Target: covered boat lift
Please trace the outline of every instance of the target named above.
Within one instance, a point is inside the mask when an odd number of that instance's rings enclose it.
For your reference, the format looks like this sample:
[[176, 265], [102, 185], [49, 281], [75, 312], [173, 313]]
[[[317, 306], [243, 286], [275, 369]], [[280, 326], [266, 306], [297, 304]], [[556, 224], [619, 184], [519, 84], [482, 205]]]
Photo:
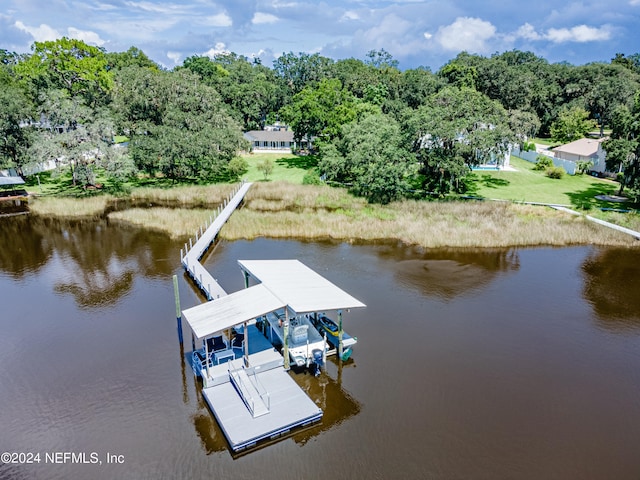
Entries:
[[[343, 338], [342, 311], [367, 306], [298, 260], [290, 260], [239, 260], [238, 263], [244, 274], [246, 287], [249, 287], [250, 277], [264, 286], [287, 306], [285, 310], [285, 329], [290, 311], [294, 316], [329, 311], [338, 311], [338, 355], [341, 359], [343, 355]], [[287, 342], [284, 342], [285, 353], [284, 358], [285, 368], [288, 368]]]
[[[298, 315], [315, 312], [355, 308], [366, 306], [297, 260], [238, 261], [245, 276], [245, 289], [182, 311], [182, 317], [191, 328], [194, 347], [194, 362], [196, 358], [195, 342], [203, 342], [204, 363], [194, 363], [194, 373], [198, 369], [203, 379], [203, 394], [232, 448], [236, 452], [255, 446], [258, 441], [277, 438], [296, 427], [309, 425], [321, 419], [323, 412], [306, 394], [288, 374], [289, 360], [285, 345], [284, 358], [266, 339], [253, 323], [256, 319], [284, 308], [285, 315]], [[207, 340], [242, 325], [243, 331], [242, 345], [225, 345], [225, 349], [210, 353]], [[261, 283], [249, 287], [250, 276]], [[343, 322], [340, 315], [340, 329]]]

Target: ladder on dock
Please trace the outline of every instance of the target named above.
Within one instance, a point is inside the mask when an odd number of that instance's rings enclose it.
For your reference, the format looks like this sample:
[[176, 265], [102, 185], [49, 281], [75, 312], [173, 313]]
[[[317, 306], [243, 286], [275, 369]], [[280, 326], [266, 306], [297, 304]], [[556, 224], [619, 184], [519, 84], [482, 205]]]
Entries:
[[252, 381], [244, 367], [233, 370], [229, 370], [229, 376], [238, 393], [254, 418], [270, 413], [270, 398], [268, 393], [260, 383], [254, 371]]

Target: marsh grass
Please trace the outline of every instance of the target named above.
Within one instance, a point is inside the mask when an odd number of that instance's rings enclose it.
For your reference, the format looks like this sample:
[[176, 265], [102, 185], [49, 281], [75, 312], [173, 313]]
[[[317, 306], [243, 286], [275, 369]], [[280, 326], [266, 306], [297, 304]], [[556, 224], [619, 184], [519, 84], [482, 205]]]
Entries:
[[200, 186], [195, 185], [189, 186], [180, 186], [169, 188], [162, 188], [142, 187], [133, 189], [130, 195], [131, 200], [136, 201], [142, 201], [152, 203], [169, 204], [177, 206], [200, 208], [217, 206], [237, 188], [238, 184], [216, 184], [212, 185]]
[[113, 212], [108, 215], [109, 220], [113, 222], [139, 226], [150, 229], [164, 232], [174, 239], [192, 237], [199, 228], [209, 221], [213, 211], [206, 209], [196, 209], [150, 208], [146, 209], [138, 208], [135, 208], [122, 211]]
[[304, 187], [275, 183], [254, 185], [247, 195], [243, 208], [235, 212], [221, 232], [221, 237], [230, 240], [260, 237], [315, 239], [335, 239], [349, 241], [399, 241], [406, 244], [427, 247], [491, 247], [594, 244], [601, 245], [633, 245], [635, 241], [630, 237], [592, 223], [581, 217], [576, 217], [544, 207], [512, 204], [508, 202], [483, 202], [469, 201], [435, 202], [402, 201], [385, 206], [367, 204], [364, 200], [352, 197], [346, 191], [328, 187]]
[[68, 197], [35, 197], [29, 204], [30, 211], [40, 216], [54, 216], [62, 218], [71, 218], [98, 217], [103, 214], [107, 205], [112, 198], [107, 195], [98, 195], [86, 197], [81, 199]]

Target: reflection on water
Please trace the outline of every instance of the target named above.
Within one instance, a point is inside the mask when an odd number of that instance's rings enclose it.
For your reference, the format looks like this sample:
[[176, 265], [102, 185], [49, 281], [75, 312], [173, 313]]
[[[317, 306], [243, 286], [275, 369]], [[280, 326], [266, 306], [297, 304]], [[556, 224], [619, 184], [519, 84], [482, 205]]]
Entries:
[[519, 267], [519, 258], [517, 250], [513, 249], [499, 250], [450, 250], [444, 249], [421, 252], [408, 248], [399, 250], [406, 252], [395, 262], [395, 270], [397, 278], [403, 285], [420, 290], [424, 294], [450, 300], [458, 296], [472, 293], [487, 287], [495, 277], [508, 272], [517, 271]]
[[602, 249], [593, 251], [585, 260], [582, 266], [584, 278], [583, 296], [592, 306], [602, 327], [614, 331], [632, 328], [640, 328], [640, 277], [637, 272], [640, 264], [640, 250], [634, 249]]
[[179, 259], [175, 243], [169, 241], [167, 235], [145, 231], [137, 228], [110, 227], [107, 220], [59, 220], [30, 215], [19, 217], [0, 219], [0, 245], [10, 245], [14, 247], [0, 249], [0, 269], [17, 278], [36, 273], [55, 255], [57, 262], [57, 279], [53, 288], [58, 293], [72, 295], [80, 307], [103, 307], [114, 303], [130, 292], [136, 274], [154, 277], [170, 275]]
[[636, 478], [640, 468], [636, 445], [640, 444], [640, 284], [640, 253], [636, 250], [593, 249], [588, 247], [497, 250], [420, 250], [398, 246], [259, 240], [217, 244], [204, 263], [229, 293], [244, 287], [237, 259], [297, 258], [368, 305], [345, 314], [346, 330], [359, 338], [352, 359], [342, 366], [330, 359], [326, 375], [290, 374], [325, 412], [321, 423], [238, 459], [232, 456], [178, 344], [171, 275], [178, 274], [183, 309], [203, 301], [183, 275], [178, 261], [180, 246], [160, 234], [111, 225], [107, 221], [63, 222], [34, 217], [0, 218], [0, 443], [0, 451], [69, 451], [125, 454], [126, 465], [0, 465], [1, 479], [134, 478], [322, 478], [336, 474], [354, 478], [563, 478]]

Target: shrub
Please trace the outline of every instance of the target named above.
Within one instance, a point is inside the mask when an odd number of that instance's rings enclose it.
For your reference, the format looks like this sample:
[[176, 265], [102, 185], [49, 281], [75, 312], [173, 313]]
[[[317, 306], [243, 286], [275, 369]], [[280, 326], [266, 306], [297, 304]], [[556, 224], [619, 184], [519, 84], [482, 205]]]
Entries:
[[309, 169], [305, 174], [302, 181], [303, 185], [320, 185], [323, 183], [321, 179], [320, 178], [318, 171], [315, 169]]
[[231, 179], [236, 179], [248, 172], [248, 162], [244, 158], [240, 157], [234, 157], [228, 164], [227, 168], [229, 175]]
[[545, 172], [545, 173], [549, 178], [556, 179], [561, 179], [564, 175], [566, 172], [564, 168], [563, 167], [559, 167], [551, 166], [553, 167], [548, 167]]
[[553, 167], [553, 161], [551, 158], [544, 155], [538, 155], [536, 159], [536, 163], [534, 167], [534, 170], [539, 170], [541, 171]]
[[264, 175], [264, 179], [267, 180], [269, 176], [273, 171], [275, 166], [274, 161], [268, 158], [267, 158], [257, 164], [257, 169]]
[[576, 164], [576, 170], [579, 174], [583, 174], [590, 170], [594, 165], [592, 161], [578, 161]]
[[524, 142], [522, 148], [522, 150], [526, 152], [531, 151], [535, 151], [536, 149], [535, 143], [533, 142]]

